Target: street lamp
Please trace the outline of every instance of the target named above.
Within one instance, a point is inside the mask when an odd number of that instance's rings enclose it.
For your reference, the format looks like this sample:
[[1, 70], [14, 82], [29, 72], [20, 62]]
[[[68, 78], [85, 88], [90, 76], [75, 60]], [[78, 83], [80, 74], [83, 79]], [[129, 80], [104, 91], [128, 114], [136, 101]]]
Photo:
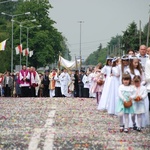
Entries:
[[6, 3], [9, 2], [18, 2], [18, 0], [6, 0], [8, 1], [4, 1], [0, 2], [0, 4]]
[[[37, 20], [35, 19], [31, 20], [28, 20], [20, 22], [16, 20], [13, 20], [13, 21], [18, 23], [20, 27], [20, 46], [21, 44], [21, 38], [22, 28], [22, 24], [23, 24], [27, 22], [35, 22]], [[21, 68], [21, 52], [20, 54], [20, 70]]]
[[[29, 27], [25, 26], [21, 26], [27, 29], [27, 49], [29, 53], [29, 44], [28, 40], [29, 36], [29, 29], [36, 28], [37, 27], [38, 28], [42, 26], [40, 25], [35, 26]], [[26, 66], [28, 66], [28, 54], [26, 57]]]
[[11, 72], [13, 72], [13, 27], [14, 17], [15, 17], [23, 15], [28, 15], [31, 13], [29, 12], [28, 12], [20, 14], [13, 15], [2, 12], [0, 13], [3, 15], [9, 16], [13, 19], [11, 19], [12, 23], [12, 37], [11, 50]]
[[81, 33], [82, 23], [84, 23], [84, 21], [78, 21], [79, 24], [80, 22], [80, 54], [79, 52], [80, 58], [80, 71], [81, 69], [82, 62], [81, 51]]

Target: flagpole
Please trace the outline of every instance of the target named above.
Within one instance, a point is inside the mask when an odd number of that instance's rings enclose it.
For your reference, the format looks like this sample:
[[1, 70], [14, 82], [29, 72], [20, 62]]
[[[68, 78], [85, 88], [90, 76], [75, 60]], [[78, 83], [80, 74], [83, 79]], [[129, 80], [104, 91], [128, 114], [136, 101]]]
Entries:
[[[23, 28], [22, 24], [30, 21], [31, 22], [35, 22], [37, 20], [36, 19], [30, 20], [20, 22], [16, 20], [13, 21], [19, 23], [20, 29], [20, 46], [22, 41], [22, 40], [21, 36], [22, 38], [22, 26]], [[20, 51], [20, 69], [21, 71], [21, 66], [22, 58], [21, 53], [22, 55], [22, 51]]]
[[[26, 66], [28, 66], [28, 54], [29, 54], [29, 44], [28, 44], [28, 39], [30, 38], [28, 37], [29, 36], [29, 29], [38, 27], [38, 28], [41, 27], [41, 25], [33, 26], [32, 27], [27, 27], [27, 26], [21, 26], [27, 29], [27, 35], [26, 36], [27, 36], [27, 50], [28, 52], [26, 53]], [[27, 53], [28, 53], [28, 54]]]
[[75, 59], [76, 67], [76, 71], [78, 69], [77, 66], [77, 61], [76, 56], [75, 54]]
[[12, 37], [11, 46], [11, 72], [13, 72], [14, 63], [13, 65], [14, 62], [13, 59], [13, 36], [14, 32], [13, 34], [13, 29], [14, 23], [13, 25], [14, 20], [14, 16], [15, 17], [23, 15], [28, 15], [31, 13], [29, 12], [28, 12], [20, 14], [13, 15], [2, 12], [0, 13], [3, 15], [10, 16], [11, 17], [12, 25], [12, 33], [11, 37], [12, 35], [11, 39]]
[[[22, 33], [21, 27], [21, 23], [20, 26], [20, 46], [21, 44], [21, 31]], [[21, 69], [21, 56], [22, 52], [20, 52], [20, 71]]]
[[[28, 38], [29, 28], [27, 26], [27, 52], [29, 50], [28, 45]], [[28, 54], [26, 54], [26, 66], [28, 66]]]

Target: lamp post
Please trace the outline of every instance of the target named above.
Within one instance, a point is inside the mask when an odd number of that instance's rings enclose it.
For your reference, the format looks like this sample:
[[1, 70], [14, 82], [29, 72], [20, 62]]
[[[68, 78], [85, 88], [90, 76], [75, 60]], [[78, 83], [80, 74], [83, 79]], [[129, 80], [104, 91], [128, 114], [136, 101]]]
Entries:
[[80, 71], [81, 69], [82, 62], [81, 51], [81, 33], [82, 23], [84, 23], [84, 21], [78, 21], [79, 24], [80, 22], [80, 50], [79, 54], [80, 58]]
[[0, 4], [6, 3], [9, 2], [18, 2], [18, 0], [6, 0], [8, 1], [4, 1], [0, 2]]
[[[21, 46], [21, 41], [22, 43], [21, 38], [22, 28], [22, 24], [26, 23], [27, 22], [35, 22], [37, 20], [35, 19], [31, 20], [29, 20], [20, 22], [15, 20], [13, 20], [13, 21], [18, 23], [20, 27], [20, 44]], [[20, 71], [21, 69], [21, 52], [20, 54]]]
[[[29, 35], [29, 29], [39, 27], [41, 27], [41, 25], [37, 25], [37, 26], [28, 27], [24, 26], [21, 26], [27, 29], [27, 50], [29, 53], [29, 41], [28, 43]], [[28, 55], [26, 55], [26, 66], [28, 66]]]
[[2, 12], [0, 13], [3, 15], [9, 16], [13, 19], [11, 19], [12, 23], [12, 37], [11, 50], [11, 72], [13, 72], [13, 27], [14, 17], [15, 17], [23, 15], [28, 15], [31, 13], [29, 12], [28, 12], [20, 14], [13, 15]]

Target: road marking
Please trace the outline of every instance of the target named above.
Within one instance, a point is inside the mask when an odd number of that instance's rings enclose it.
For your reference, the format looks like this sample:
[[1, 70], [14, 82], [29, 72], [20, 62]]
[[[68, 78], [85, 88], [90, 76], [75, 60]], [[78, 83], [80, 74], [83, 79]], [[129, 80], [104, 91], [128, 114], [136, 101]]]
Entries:
[[52, 126], [54, 122], [54, 118], [56, 111], [56, 106], [53, 105], [51, 108], [53, 109], [49, 112], [48, 117], [45, 124], [43, 128], [39, 129], [41, 128], [35, 128], [29, 144], [28, 150], [36, 150], [38, 149], [38, 145], [40, 141], [40, 137], [42, 132], [46, 131], [46, 133], [47, 133], [45, 137], [44, 150], [52, 150], [53, 148], [53, 144], [55, 132], [55, 128]]
[[54, 110], [50, 111], [50, 112], [48, 116], [50, 118], [48, 118], [44, 127], [47, 131], [46, 133], [47, 133], [45, 138], [44, 149], [45, 150], [53, 150], [53, 144], [55, 133], [55, 128], [52, 126], [54, 122], [54, 118], [56, 111], [57, 110]]
[[46, 138], [45, 141], [44, 146], [44, 150], [53, 150], [53, 143], [55, 134], [55, 130], [53, 127], [51, 130], [50, 128], [47, 132], [47, 134], [45, 138]]
[[40, 136], [42, 132], [42, 129], [36, 128], [35, 127], [34, 132], [31, 138], [29, 145], [28, 150], [37, 150], [38, 144], [40, 140]]

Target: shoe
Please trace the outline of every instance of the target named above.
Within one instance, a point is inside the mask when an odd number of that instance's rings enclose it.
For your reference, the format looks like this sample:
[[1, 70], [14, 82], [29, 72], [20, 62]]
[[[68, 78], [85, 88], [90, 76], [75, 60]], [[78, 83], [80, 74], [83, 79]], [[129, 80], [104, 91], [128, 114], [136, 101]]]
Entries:
[[137, 129], [138, 132], [141, 132], [141, 128], [139, 126]]
[[120, 132], [123, 132], [124, 130], [124, 125], [120, 125]]
[[124, 131], [126, 133], [128, 133], [129, 132], [127, 128], [125, 128]]
[[136, 124], [137, 123], [133, 124], [133, 130], [137, 130], [137, 128]]

